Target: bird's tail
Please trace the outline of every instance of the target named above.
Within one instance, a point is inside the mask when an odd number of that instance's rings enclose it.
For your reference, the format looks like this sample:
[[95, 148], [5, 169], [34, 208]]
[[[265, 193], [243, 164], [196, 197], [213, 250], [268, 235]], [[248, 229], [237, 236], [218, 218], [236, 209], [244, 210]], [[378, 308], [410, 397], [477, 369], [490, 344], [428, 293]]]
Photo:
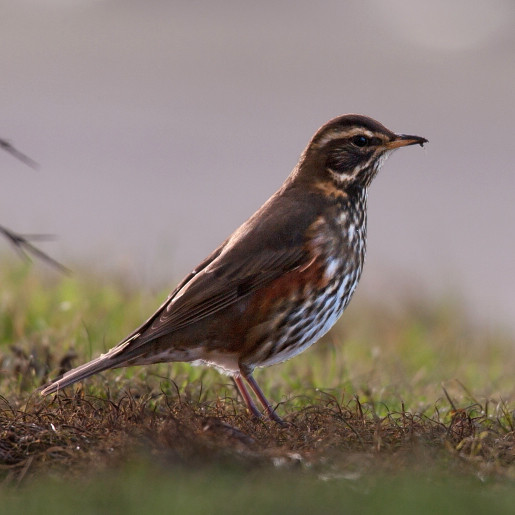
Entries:
[[110, 356], [111, 352], [108, 352], [89, 362], [69, 371], [47, 384], [42, 386], [37, 390], [43, 395], [47, 395], [55, 392], [77, 382], [110, 368], [120, 368], [125, 360]]

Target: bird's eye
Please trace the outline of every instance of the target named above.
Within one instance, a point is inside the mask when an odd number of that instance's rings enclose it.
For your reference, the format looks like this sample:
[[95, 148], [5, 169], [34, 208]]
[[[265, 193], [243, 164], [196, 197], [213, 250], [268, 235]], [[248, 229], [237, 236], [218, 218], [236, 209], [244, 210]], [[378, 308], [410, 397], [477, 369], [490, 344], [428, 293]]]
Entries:
[[359, 135], [355, 136], [351, 139], [352, 143], [358, 147], [364, 147], [368, 145], [369, 143], [369, 138], [363, 135]]

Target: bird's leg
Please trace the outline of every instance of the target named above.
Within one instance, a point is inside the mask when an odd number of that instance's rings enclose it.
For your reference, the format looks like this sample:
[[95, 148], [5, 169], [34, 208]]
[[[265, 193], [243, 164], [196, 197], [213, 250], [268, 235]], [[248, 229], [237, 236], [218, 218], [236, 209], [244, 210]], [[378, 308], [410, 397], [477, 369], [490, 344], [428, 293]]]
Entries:
[[253, 377], [251, 373], [247, 373], [242, 371], [242, 375], [245, 379], [249, 385], [256, 396], [260, 403], [266, 411], [269, 418], [282, 426], [286, 425], [284, 421], [278, 416], [268, 400]]
[[262, 415], [255, 405], [240, 375], [233, 376], [233, 380], [247, 407], [251, 414], [258, 419], [262, 417]]

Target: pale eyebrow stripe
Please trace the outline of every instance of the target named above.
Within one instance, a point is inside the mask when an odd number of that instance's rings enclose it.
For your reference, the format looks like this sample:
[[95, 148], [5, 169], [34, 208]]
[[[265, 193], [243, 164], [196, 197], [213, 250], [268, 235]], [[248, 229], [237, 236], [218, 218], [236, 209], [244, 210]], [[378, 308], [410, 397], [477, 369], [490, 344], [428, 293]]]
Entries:
[[330, 142], [334, 140], [341, 139], [345, 137], [350, 137], [358, 135], [362, 135], [366, 136], [370, 138], [379, 137], [384, 140], [383, 136], [373, 132], [369, 130], [358, 127], [342, 130], [335, 129], [322, 137], [315, 143], [319, 146], [323, 146]]

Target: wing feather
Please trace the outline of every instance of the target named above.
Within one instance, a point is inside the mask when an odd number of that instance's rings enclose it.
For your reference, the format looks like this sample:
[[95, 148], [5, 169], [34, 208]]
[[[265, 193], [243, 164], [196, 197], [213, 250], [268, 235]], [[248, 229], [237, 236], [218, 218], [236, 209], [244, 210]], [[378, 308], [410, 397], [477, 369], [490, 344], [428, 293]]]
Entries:
[[170, 300], [141, 337], [145, 341], [159, 337], [172, 331], [176, 331], [210, 316], [253, 293], [276, 278], [300, 265], [304, 249], [287, 249], [278, 256], [276, 251], [273, 260], [268, 260], [265, 252], [256, 259], [248, 262], [248, 271], [241, 269], [235, 274], [228, 270], [218, 274], [207, 271], [198, 277], [194, 284], [180, 297]]

